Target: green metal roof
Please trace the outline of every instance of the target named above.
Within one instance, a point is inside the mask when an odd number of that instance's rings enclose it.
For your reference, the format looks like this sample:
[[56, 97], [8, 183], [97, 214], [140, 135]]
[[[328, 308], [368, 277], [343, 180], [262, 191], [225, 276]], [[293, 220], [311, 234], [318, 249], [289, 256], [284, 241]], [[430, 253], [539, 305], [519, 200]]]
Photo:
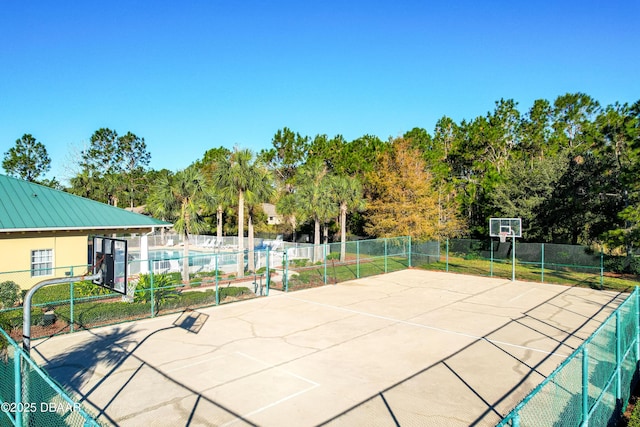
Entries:
[[132, 212], [51, 188], [0, 174], [0, 232], [44, 231], [65, 230], [83, 230], [106, 229], [112, 230], [133, 229], [148, 229], [154, 227], [166, 227], [172, 224]]

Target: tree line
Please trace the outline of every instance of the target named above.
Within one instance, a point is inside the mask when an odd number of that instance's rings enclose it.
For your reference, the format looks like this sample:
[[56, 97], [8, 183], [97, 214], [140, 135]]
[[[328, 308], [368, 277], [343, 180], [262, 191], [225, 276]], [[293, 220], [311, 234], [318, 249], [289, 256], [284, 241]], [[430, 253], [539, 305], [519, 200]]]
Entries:
[[[305, 136], [284, 126], [272, 138], [271, 147], [256, 153], [237, 147], [211, 148], [182, 172], [149, 169], [151, 156], [143, 139], [130, 132], [122, 136], [112, 129], [98, 129], [78, 157], [77, 171], [65, 191], [119, 206], [146, 206], [148, 212], [171, 221], [187, 233], [204, 232], [245, 235], [244, 226], [251, 237], [255, 227], [265, 229], [261, 203], [272, 202], [285, 220], [280, 230], [295, 233], [307, 229], [314, 242], [327, 241], [330, 237], [351, 234], [374, 237], [408, 235], [422, 239], [460, 236], [486, 238], [489, 217], [522, 217], [525, 240], [588, 245], [598, 243], [609, 249], [630, 252], [639, 239], [640, 200], [637, 175], [640, 144], [640, 103], [603, 105], [585, 93], [568, 93], [550, 101], [538, 99], [523, 113], [514, 99], [500, 99], [490, 111], [471, 120], [456, 121], [446, 116], [438, 120], [432, 132], [416, 127], [399, 136], [384, 140], [369, 134], [348, 142], [340, 135]], [[36, 182], [49, 170], [50, 160], [43, 145], [27, 133], [6, 154], [2, 165], [8, 174]], [[47, 185], [60, 186], [56, 180], [41, 182]]]

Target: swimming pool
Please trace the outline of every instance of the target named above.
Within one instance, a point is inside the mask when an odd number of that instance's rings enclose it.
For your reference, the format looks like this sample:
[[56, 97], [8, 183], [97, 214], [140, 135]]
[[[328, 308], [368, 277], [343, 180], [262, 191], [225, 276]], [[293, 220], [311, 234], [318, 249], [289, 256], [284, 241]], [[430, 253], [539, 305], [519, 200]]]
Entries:
[[[238, 253], [220, 253], [202, 252], [195, 250], [190, 250], [188, 260], [189, 268], [191, 272], [205, 271], [213, 271], [217, 269], [227, 272], [235, 271], [238, 264]], [[152, 249], [148, 252], [151, 263], [151, 267], [154, 273], [158, 273], [177, 272], [182, 271], [183, 261], [184, 259], [182, 250], [160, 249]], [[141, 270], [141, 264], [147, 261], [141, 259], [141, 255], [139, 251], [133, 251], [129, 253], [129, 275], [139, 274]], [[245, 267], [247, 262], [245, 253]]]

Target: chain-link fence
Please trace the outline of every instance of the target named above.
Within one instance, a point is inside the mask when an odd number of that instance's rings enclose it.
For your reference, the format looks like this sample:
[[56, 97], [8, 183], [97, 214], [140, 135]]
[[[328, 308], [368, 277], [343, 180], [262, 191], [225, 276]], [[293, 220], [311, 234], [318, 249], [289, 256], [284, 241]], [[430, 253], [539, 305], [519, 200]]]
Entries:
[[335, 283], [391, 272], [407, 268], [411, 265], [411, 241], [409, 237], [399, 237], [368, 240], [353, 241], [342, 243], [334, 243], [296, 248], [291, 247], [284, 251], [282, 289], [286, 291], [290, 290]]
[[[185, 257], [185, 247], [154, 246], [145, 252], [133, 244], [128, 252], [128, 274], [127, 295], [116, 294], [88, 281], [79, 281], [42, 287], [33, 294], [31, 312], [31, 337], [35, 338], [73, 332], [77, 330], [139, 319], [269, 295], [270, 289], [285, 291], [339, 282], [404, 269], [410, 265], [411, 251], [409, 237], [402, 237], [320, 245], [290, 243], [279, 240], [262, 241], [252, 249], [239, 252], [228, 249], [197, 246], [189, 247]], [[0, 321], [15, 339], [19, 339], [23, 320], [23, 308], [19, 303], [21, 298], [18, 294], [14, 300], [5, 302], [0, 310]], [[43, 279], [80, 276], [91, 270], [86, 265], [52, 268]], [[0, 283], [11, 282], [19, 285], [31, 279], [32, 271], [0, 272]]]
[[[150, 260], [131, 259], [128, 264], [129, 276], [126, 295], [116, 294], [89, 281], [78, 281], [42, 287], [33, 294], [31, 312], [31, 337], [35, 338], [72, 332], [81, 329], [152, 317], [163, 314], [226, 303], [268, 294], [269, 284], [266, 273], [266, 268], [262, 266], [262, 272], [249, 274], [240, 277], [235, 274], [238, 259], [243, 259], [245, 264], [248, 254], [229, 253], [227, 254], [195, 255], [187, 257], [162, 258]], [[6, 306], [0, 310], [0, 325], [7, 329], [14, 338], [19, 339], [23, 325], [23, 306]], [[0, 272], [0, 282], [7, 281], [18, 283], [25, 272]], [[182, 272], [184, 262], [188, 263], [189, 279], [184, 281]], [[86, 266], [65, 267], [65, 271], [86, 271]], [[264, 254], [257, 254], [256, 263], [265, 263]], [[231, 270], [235, 273], [225, 273]]]
[[[410, 265], [410, 238], [403, 237], [322, 245], [294, 244], [275, 240], [241, 252], [220, 248], [194, 247], [184, 257], [184, 247], [153, 247], [146, 255], [134, 244], [129, 251], [127, 295], [115, 294], [88, 281], [77, 281], [41, 287], [32, 296], [30, 336], [34, 339], [99, 326], [152, 317], [158, 315], [269, 295], [270, 286], [286, 291], [321, 284], [334, 283], [403, 269]], [[20, 339], [23, 326], [23, 308], [19, 304], [26, 290], [5, 300], [0, 311], [0, 325], [10, 333], [0, 332], [9, 344], [1, 354], [0, 368], [3, 381], [0, 390], [4, 421], [0, 425], [29, 425], [33, 426], [91, 424], [93, 419], [77, 406], [10, 338]], [[82, 276], [90, 270], [87, 265], [52, 268], [43, 279]], [[0, 272], [0, 283], [30, 283], [33, 271]], [[20, 410], [12, 415], [12, 407]]]
[[579, 285], [602, 288], [607, 286], [607, 280], [619, 276], [618, 272], [607, 268], [606, 258], [601, 250], [594, 251], [592, 248], [578, 245], [515, 242], [515, 248], [512, 241], [501, 242], [494, 240], [449, 239], [439, 242], [430, 241], [426, 242], [412, 241], [412, 251], [413, 265], [422, 268], [448, 271], [468, 274], [509, 278], [515, 278], [520, 280]]
[[571, 426], [588, 425], [599, 426], [614, 425], [629, 401], [630, 393], [637, 381], [637, 365], [639, 358], [639, 333], [640, 293], [637, 287], [633, 292], [603, 324], [550, 375], [505, 417], [498, 426], [547, 426], [564, 425]]
[[44, 371], [34, 363], [30, 357], [7, 335], [4, 330], [0, 329], [0, 389], [0, 426], [28, 426], [47, 427], [70, 426], [96, 426], [100, 425], [85, 407], [73, 398]]
[[[284, 242], [279, 239], [257, 239], [252, 249], [241, 252], [217, 244], [212, 236], [191, 236], [198, 245], [190, 245], [187, 257], [183, 245], [166, 246], [171, 237], [161, 237], [154, 245], [145, 244], [146, 252], [130, 238], [128, 269], [128, 296], [124, 298], [85, 281], [42, 288], [35, 293], [31, 315], [34, 337], [70, 332], [82, 328], [150, 317], [182, 310], [220, 304], [268, 294], [270, 289], [286, 291], [340, 282], [403, 269], [411, 266], [485, 276], [512, 277], [513, 258], [512, 242], [455, 239], [442, 241], [416, 241], [406, 237], [354, 241], [317, 245]], [[606, 274], [604, 255], [581, 246], [515, 242], [515, 277], [520, 280], [575, 284], [601, 288], [613, 279]], [[12, 299], [0, 291], [0, 320], [17, 337], [23, 318], [19, 294]], [[0, 287], [10, 281], [26, 290], [33, 279], [33, 270], [0, 273]], [[88, 265], [51, 268], [47, 277], [77, 276], [88, 272]]]
[[[511, 242], [457, 240], [418, 242], [405, 237], [316, 245], [287, 243], [279, 239], [258, 241], [252, 249], [239, 252], [206, 239], [193, 239], [200, 244], [190, 247], [186, 257], [184, 245], [131, 245], [129, 250], [127, 295], [121, 296], [85, 281], [43, 287], [33, 294], [31, 337], [35, 338], [116, 323], [269, 295], [270, 289], [286, 291], [341, 282], [399, 270], [414, 266], [474, 274], [510, 277], [512, 254]], [[617, 310], [614, 321], [610, 320], [564, 364], [567, 368], [556, 375], [553, 387], [541, 385], [537, 400], [550, 393], [557, 396], [548, 410], [556, 416], [575, 413], [576, 404], [584, 411], [584, 379], [576, 379], [574, 371], [590, 373], [587, 397], [590, 418], [603, 420], [609, 416], [610, 400], [619, 406], [628, 400], [627, 386], [635, 374], [635, 363], [638, 355], [637, 292]], [[590, 252], [587, 248], [565, 245], [515, 243], [518, 279], [565, 282], [575, 276], [585, 275], [597, 285], [602, 285], [604, 268], [603, 254]], [[32, 365], [30, 361], [21, 362], [20, 373], [10, 366], [20, 352], [10, 345], [4, 355], [2, 378], [8, 378], [0, 393], [3, 402], [15, 402], [17, 385], [16, 378], [25, 379], [22, 366]], [[6, 298], [0, 311], [0, 324], [16, 338], [20, 337], [23, 315], [18, 298]], [[0, 284], [8, 282], [25, 283], [32, 279], [32, 271], [0, 272]], [[88, 271], [87, 265], [51, 269], [50, 275], [59, 277], [80, 275]], [[527, 409], [519, 408], [519, 423], [528, 418]], [[8, 412], [4, 414], [14, 426], [17, 421]], [[610, 378], [610, 370], [620, 373], [615, 381]], [[37, 398], [47, 403], [47, 396], [41, 395]], [[582, 357], [589, 363], [585, 369]], [[629, 320], [635, 315], [636, 324]]]

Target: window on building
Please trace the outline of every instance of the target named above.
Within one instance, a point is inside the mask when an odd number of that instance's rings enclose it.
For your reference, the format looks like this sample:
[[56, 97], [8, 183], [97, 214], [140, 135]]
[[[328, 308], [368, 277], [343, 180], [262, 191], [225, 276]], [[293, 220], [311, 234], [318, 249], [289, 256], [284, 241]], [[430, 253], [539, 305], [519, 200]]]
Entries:
[[38, 250], [31, 250], [31, 277], [44, 276], [49, 276], [53, 274], [53, 249], [42, 249]]

